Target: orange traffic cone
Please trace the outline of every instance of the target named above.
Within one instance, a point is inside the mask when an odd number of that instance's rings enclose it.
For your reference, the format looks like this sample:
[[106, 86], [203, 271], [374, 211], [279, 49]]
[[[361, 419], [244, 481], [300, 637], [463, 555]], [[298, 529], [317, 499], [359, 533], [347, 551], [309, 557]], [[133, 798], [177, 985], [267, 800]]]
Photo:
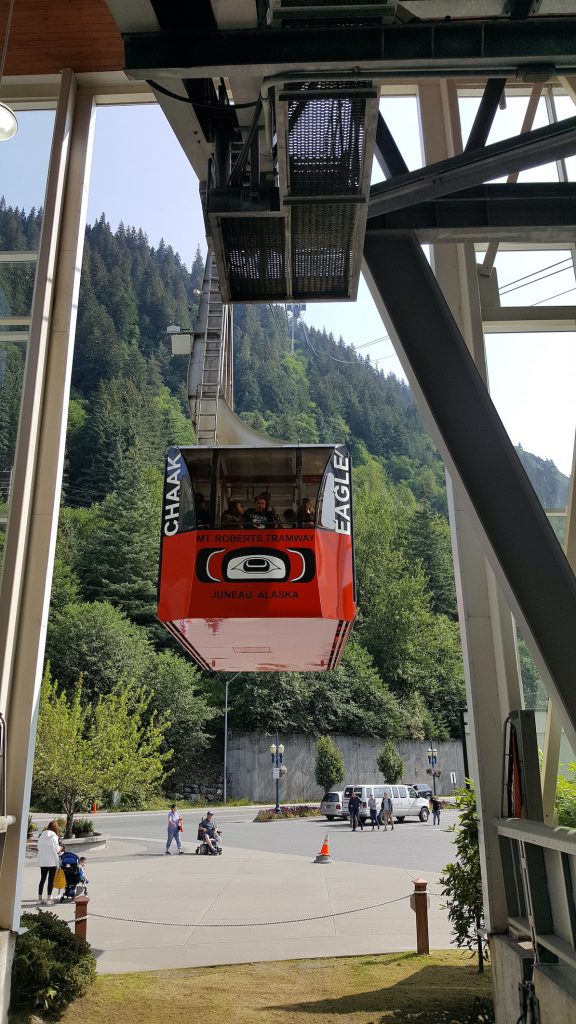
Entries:
[[330, 855], [329, 846], [328, 834], [327, 834], [322, 845], [320, 853], [316, 857], [314, 863], [330, 863], [331, 861]]

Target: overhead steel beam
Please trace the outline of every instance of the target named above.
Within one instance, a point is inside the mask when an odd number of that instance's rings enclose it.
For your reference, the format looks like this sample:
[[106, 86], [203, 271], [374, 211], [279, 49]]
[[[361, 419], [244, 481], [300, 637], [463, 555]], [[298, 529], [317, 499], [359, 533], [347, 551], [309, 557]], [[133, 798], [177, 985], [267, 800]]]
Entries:
[[370, 235], [380, 231], [415, 231], [421, 242], [475, 242], [479, 241], [525, 243], [565, 242], [571, 245], [576, 235], [576, 183], [553, 183], [496, 184], [482, 185], [371, 218], [368, 225]]
[[511, 609], [528, 640], [541, 674], [564, 710], [569, 741], [576, 743], [576, 689], [573, 684], [576, 661], [576, 578], [565, 557], [492, 402], [431, 269], [416, 238], [375, 238], [367, 236], [364, 249], [365, 265], [371, 289], [396, 340], [397, 350], [417, 399], [452, 477], [458, 479], [469, 504], [468, 510], [482, 540], [485, 553]]
[[506, 78], [490, 78], [486, 84], [482, 98], [465, 147], [465, 152], [481, 148], [486, 144], [493, 122], [504, 93], [506, 82]]
[[503, 176], [511, 172], [541, 165], [576, 152], [576, 116], [551, 125], [504, 140], [481, 149], [463, 153], [449, 159], [434, 163], [371, 188], [368, 217], [372, 218], [380, 214], [403, 208], [423, 201], [463, 190], [474, 185]]
[[381, 113], [379, 112], [376, 132], [375, 157], [380, 167], [386, 178], [391, 178], [397, 175], [405, 174], [409, 173], [409, 169]]
[[173, 77], [188, 78], [248, 74], [262, 77], [292, 70], [308, 72], [339, 69], [376, 70], [381, 78], [389, 75], [414, 77], [446, 75], [452, 72], [462, 76], [528, 76], [548, 74], [556, 69], [566, 74], [576, 74], [576, 24], [573, 17], [540, 18], [523, 21], [498, 19], [456, 21], [384, 26], [379, 29], [373, 26], [333, 27], [327, 24], [307, 27], [306, 31], [285, 27], [280, 31], [262, 28], [213, 32], [196, 26], [194, 31], [129, 32], [124, 34], [126, 69], [135, 78]]

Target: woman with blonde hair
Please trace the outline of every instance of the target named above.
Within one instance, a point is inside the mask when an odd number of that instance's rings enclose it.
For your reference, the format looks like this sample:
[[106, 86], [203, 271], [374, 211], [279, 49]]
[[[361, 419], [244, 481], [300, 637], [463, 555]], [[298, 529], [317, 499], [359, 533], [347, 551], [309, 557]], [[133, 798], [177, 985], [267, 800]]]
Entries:
[[[52, 893], [55, 873], [60, 864], [60, 854], [61, 850], [60, 837], [60, 828], [57, 821], [52, 820], [40, 835], [38, 841], [38, 851], [37, 862], [40, 869], [40, 879], [38, 891], [38, 902], [48, 905], [53, 903]], [[43, 901], [42, 894], [47, 880], [47, 899]]]

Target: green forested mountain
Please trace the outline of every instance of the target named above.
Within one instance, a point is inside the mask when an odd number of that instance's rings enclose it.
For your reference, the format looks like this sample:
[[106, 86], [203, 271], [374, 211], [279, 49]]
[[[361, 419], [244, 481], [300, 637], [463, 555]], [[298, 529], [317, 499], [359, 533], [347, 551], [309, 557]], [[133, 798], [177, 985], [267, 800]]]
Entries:
[[[341, 665], [331, 676], [282, 673], [245, 675], [231, 689], [231, 728], [441, 738], [458, 733], [458, 710], [464, 703], [463, 674], [455, 602], [443, 465], [423, 425], [407, 384], [378, 370], [342, 340], [315, 330], [297, 334], [293, 354], [282, 307], [235, 306], [234, 387], [236, 410], [256, 428], [289, 441], [346, 441], [354, 456], [359, 616]], [[154, 694], [155, 707], [170, 712], [175, 779], [188, 772], [221, 722], [222, 680], [205, 677], [186, 659], [154, 619], [158, 559], [162, 460], [168, 444], [194, 440], [185, 405], [186, 357], [171, 358], [166, 328], [172, 321], [191, 328], [203, 270], [199, 253], [190, 272], [168, 245], [151, 248], [143, 231], [121, 227], [114, 234], [103, 216], [87, 230], [79, 304], [63, 495], [47, 647], [53, 676], [71, 690], [82, 673], [85, 699], [109, 690], [123, 677], [146, 685]], [[0, 487], [6, 484], [13, 456], [24, 357], [18, 345], [0, 344]], [[0, 207], [0, 248], [36, 246], [41, 215]], [[551, 463], [520, 453], [545, 502], [560, 505], [562, 476]], [[29, 308], [30, 280], [21, 274], [1, 272], [0, 301], [3, 311]]]

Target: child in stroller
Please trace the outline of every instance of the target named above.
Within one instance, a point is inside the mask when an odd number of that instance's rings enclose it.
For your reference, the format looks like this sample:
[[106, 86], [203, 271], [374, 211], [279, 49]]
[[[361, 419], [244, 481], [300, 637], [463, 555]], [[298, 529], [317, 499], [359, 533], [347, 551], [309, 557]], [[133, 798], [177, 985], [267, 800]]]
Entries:
[[77, 854], [64, 849], [60, 859], [61, 866], [66, 878], [66, 887], [60, 901], [62, 903], [74, 899], [80, 892], [84, 891], [84, 887], [85, 883], [82, 879], [83, 870], [80, 866], [80, 859]]
[[217, 829], [213, 820], [213, 811], [208, 811], [206, 817], [199, 822], [197, 839], [200, 845], [195, 849], [197, 854], [213, 855], [222, 854], [221, 832]]

